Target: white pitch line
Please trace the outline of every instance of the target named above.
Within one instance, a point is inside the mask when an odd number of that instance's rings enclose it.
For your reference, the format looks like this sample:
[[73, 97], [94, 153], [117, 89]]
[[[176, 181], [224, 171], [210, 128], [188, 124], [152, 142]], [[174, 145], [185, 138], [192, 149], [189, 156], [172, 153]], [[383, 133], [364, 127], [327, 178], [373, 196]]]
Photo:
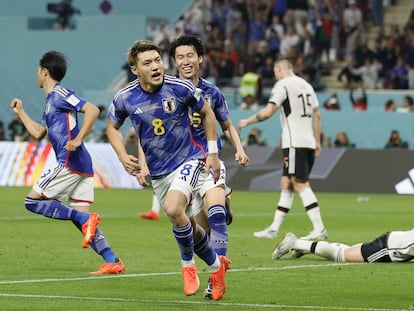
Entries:
[[92, 301], [108, 301], [140, 303], [149, 303], [170, 304], [193, 305], [209, 305], [233, 307], [241, 307], [258, 308], [283, 309], [283, 310], [288, 308], [292, 309], [309, 310], [337, 310], [360, 311], [409, 311], [405, 309], [394, 309], [372, 308], [348, 307], [322, 306], [306, 306], [288, 305], [266, 304], [231, 303], [211, 301], [193, 301], [171, 300], [162, 300], [140, 299], [134, 299], [102, 297], [93, 297], [71, 296], [49, 295], [21, 294], [4, 294], [0, 293], [0, 297], [34, 298], [39, 299], [66, 299]]
[[[38, 279], [16, 280], [8, 280], [0, 281], [0, 285], [5, 285], [25, 283], [41, 283], [56, 282], [79, 281], [85, 281], [101, 279], [116, 278], [146, 277], [161, 276], [177, 275], [181, 275], [181, 272], [160, 272], [158, 273], [151, 273], [129, 274], [109, 275], [93, 276], [73, 278], [54, 278]], [[280, 270], [301, 269], [305, 269], [320, 268], [341, 266], [348, 265], [357, 265], [357, 263], [330, 263], [332, 264], [314, 265], [303, 265], [293, 266], [271, 267], [267, 267], [257, 268], [253, 267], [242, 269], [230, 269], [227, 273], [245, 272], [256, 271], [275, 271]], [[200, 275], [201, 274], [210, 272], [204, 271], [199, 271]]]

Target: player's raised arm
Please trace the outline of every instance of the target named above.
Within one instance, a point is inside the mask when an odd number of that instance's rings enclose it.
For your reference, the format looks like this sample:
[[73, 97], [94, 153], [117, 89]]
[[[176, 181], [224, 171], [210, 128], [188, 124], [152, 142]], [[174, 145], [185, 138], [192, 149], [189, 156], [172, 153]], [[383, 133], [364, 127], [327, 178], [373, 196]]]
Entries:
[[27, 130], [35, 139], [39, 140], [45, 137], [47, 133], [47, 128], [43, 126], [39, 123], [33, 120], [26, 112], [23, 107], [23, 104], [21, 100], [17, 98], [14, 98], [11, 102], [10, 106], [17, 115], [20, 118]]

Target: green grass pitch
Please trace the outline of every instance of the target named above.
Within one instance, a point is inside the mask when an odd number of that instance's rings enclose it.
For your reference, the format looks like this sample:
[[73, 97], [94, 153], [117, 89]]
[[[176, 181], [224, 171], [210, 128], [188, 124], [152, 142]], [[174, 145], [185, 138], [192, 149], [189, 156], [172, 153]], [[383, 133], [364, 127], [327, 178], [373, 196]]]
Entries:
[[[202, 293], [209, 275], [205, 264], [197, 259], [201, 284], [199, 292], [195, 296], [187, 297], [183, 294], [178, 247], [172, 235], [170, 223], [164, 215], [156, 222], [140, 219], [136, 214], [150, 209], [152, 196], [151, 190], [128, 190], [96, 189], [93, 209], [103, 216], [100, 226], [112, 247], [126, 265], [126, 274], [111, 276], [93, 276], [88, 273], [97, 269], [104, 262], [92, 250], [81, 248], [81, 235], [71, 222], [53, 220], [28, 212], [24, 207], [24, 198], [29, 188], [1, 187], [0, 195], [0, 310], [7, 310], [367, 310], [414, 310], [414, 263], [372, 264], [352, 264], [336, 263], [311, 255], [295, 260], [288, 255], [277, 261], [270, 259], [273, 248], [289, 230], [303, 236], [312, 228], [299, 199], [295, 198], [294, 204], [281, 229], [280, 236], [274, 240], [253, 238], [252, 233], [270, 224], [279, 196], [278, 192], [252, 192], [234, 191], [232, 198], [234, 221], [229, 227], [230, 241], [228, 255], [233, 262], [227, 276], [227, 291], [223, 299], [219, 302], [204, 300]], [[371, 194], [317, 193], [323, 218], [329, 232], [329, 240], [351, 244], [371, 240], [387, 230], [407, 230], [413, 227], [414, 205], [412, 196]]]

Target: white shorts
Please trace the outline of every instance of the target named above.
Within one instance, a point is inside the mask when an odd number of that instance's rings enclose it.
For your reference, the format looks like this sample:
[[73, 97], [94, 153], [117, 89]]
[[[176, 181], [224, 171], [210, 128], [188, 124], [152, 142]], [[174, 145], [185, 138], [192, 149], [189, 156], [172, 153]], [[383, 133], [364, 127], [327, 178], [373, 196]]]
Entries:
[[41, 176], [32, 188], [41, 195], [47, 198], [61, 200], [61, 201], [67, 199], [70, 206], [76, 205], [77, 206], [88, 206], [94, 202], [94, 192], [93, 177], [78, 174], [71, 171], [59, 163], [53, 167], [43, 172]]
[[214, 182], [214, 178], [212, 172], [211, 172], [206, 180], [194, 197], [191, 207], [191, 216], [195, 216], [199, 214], [203, 211], [204, 207], [203, 198], [206, 192], [211, 189], [219, 186], [223, 186], [224, 190], [226, 187], [226, 169], [223, 161], [220, 161], [220, 174], [219, 179], [215, 184]]
[[195, 195], [199, 191], [201, 187], [209, 177], [206, 173], [205, 163], [200, 160], [191, 160], [186, 162], [169, 174], [159, 179], [152, 179], [152, 185], [153, 189], [162, 207], [164, 206], [165, 199], [168, 191], [173, 190], [179, 191], [186, 196], [188, 205], [186, 209], [186, 214], [191, 216], [190, 206]]

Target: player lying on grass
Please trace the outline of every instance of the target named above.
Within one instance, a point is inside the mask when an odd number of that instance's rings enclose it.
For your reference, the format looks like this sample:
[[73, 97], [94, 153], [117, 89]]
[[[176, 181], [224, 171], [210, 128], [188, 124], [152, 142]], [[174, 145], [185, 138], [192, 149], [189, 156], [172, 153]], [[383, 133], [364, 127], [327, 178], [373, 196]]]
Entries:
[[272, 259], [277, 260], [290, 251], [296, 250], [305, 253], [311, 253], [334, 261], [343, 262], [365, 262], [369, 263], [378, 262], [406, 262], [414, 259], [414, 229], [407, 231], [390, 231], [381, 235], [370, 242], [360, 243], [350, 246], [340, 243], [332, 243], [325, 241], [310, 241], [297, 238], [294, 233], [287, 233], [285, 237], [279, 245], [274, 250], [272, 254]]

